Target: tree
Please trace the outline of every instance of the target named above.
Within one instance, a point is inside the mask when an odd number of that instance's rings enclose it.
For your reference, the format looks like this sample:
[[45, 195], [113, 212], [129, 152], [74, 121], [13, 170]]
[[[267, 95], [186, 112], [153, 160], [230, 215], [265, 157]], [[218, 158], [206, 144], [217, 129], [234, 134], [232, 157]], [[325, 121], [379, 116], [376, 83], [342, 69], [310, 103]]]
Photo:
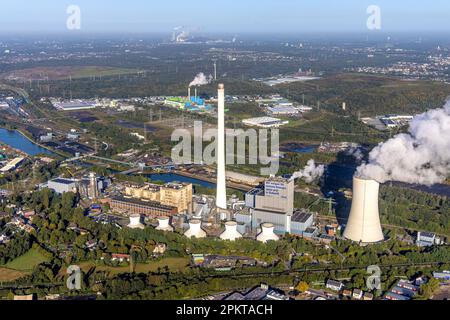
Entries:
[[301, 281], [297, 286], [297, 290], [300, 292], [306, 292], [309, 288], [309, 284], [307, 282], [303, 281]]

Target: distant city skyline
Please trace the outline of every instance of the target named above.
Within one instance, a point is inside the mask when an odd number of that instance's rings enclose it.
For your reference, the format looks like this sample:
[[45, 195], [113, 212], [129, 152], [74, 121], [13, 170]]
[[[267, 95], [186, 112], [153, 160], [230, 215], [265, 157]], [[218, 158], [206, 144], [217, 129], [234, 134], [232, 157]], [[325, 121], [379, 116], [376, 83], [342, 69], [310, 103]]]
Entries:
[[339, 2], [323, 0], [309, 1], [274, 0], [249, 0], [237, 2], [233, 1], [200, 0], [185, 1], [177, 0], [155, 1], [133, 0], [119, 3], [103, 0], [92, 1], [84, 0], [42, 0], [38, 1], [20, 0], [10, 1], [0, 0], [0, 7], [3, 13], [0, 23], [0, 33], [57, 33], [70, 32], [65, 25], [69, 16], [66, 11], [69, 5], [78, 5], [81, 10], [81, 29], [75, 32], [88, 33], [112, 33], [127, 32], [134, 33], [171, 32], [176, 26], [182, 26], [193, 32], [215, 33], [219, 32], [240, 33], [300, 33], [323, 32], [368, 32], [366, 23], [369, 16], [366, 9], [373, 4], [381, 9], [381, 29], [373, 32], [450, 32], [448, 17], [450, 13], [450, 2], [446, 0], [435, 0], [431, 3], [417, 0], [403, 1], [373, 0], [348, 0]]

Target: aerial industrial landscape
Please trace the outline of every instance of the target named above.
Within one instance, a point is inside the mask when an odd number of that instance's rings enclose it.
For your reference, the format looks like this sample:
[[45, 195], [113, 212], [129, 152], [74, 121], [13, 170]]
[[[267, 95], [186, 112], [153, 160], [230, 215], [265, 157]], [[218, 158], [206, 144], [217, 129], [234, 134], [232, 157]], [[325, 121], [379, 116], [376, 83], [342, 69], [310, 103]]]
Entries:
[[[404, 33], [370, 29], [351, 33], [278, 33], [210, 32], [194, 27], [173, 27], [149, 33], [84, 33], [77, 19], [92, 10], [80, 5], [62, 9], [62, 16], [68, 19], [64, 36], [14, 32], [0, 34], [0, 266], [0, 300], [178, 300], [205, 303], [216, 301], [228, 302], [317, 301], [386, 301], [449, 300], [450, 292], [450, 39], [447, 33]], [[361, 17], [363, 26], [370, 15], [363, 5]], [[179, 314], [195, 314], [195, 310], [182, 309]]]

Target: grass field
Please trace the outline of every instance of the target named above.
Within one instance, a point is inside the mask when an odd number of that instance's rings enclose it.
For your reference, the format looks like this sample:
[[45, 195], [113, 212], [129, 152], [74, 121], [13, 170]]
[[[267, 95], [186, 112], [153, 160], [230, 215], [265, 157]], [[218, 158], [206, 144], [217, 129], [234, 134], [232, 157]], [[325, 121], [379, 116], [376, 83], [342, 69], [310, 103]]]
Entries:
[[21, 256], [8, 263], [6, 266], [8, 269], [12, 269], [18, 271], [30, 271], [37, 265], [46, 261], [48, 260], [36, 249], [32, 249], [28, 251], [28, 252]]
[[7, 268], [0, 268], [0, 282], [8, 282], [16, 280], [25, 276], [29, 274], [28, 273], [23, 271], [12, 270]]
[[[145, 273], [157, 271], [159, 267], [160, 268], [168, 267], [170, 271], [175, 272], [185, 270], [189, 266], [190, 260], [189, 258], [166, 258], [160, 261], [157, 261], [144, 264], [137, 264], [135, 268], [135, 272], [140, 273]], [[117, 267], [113, 267], [102, 265], [96, 266], [94, 262], [87, 262], [79, 264], [79, 265], [82, 270], [86, 272], [95, 267], [96, 271], [106, 271], [113, 275], [130, 272], [130, 266]]]
[[37, 67], [18, 70], [0, 75], [0, 78], [22, 80], [45, 80], [43, 79], [55, 80], [78, 79], [96, 77], [103, 77], [124, 75], [137, 73], [140, 70], [114, 67], [96, 66], [59, 66], [57, 67]]

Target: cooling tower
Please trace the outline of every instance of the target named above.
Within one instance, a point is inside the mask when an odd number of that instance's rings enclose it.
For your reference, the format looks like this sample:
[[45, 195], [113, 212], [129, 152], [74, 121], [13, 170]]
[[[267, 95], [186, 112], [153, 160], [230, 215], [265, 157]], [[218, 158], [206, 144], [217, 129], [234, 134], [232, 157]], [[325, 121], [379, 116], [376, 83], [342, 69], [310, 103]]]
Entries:
[[237, 223], [233, 221], [230, 221], [225, 223], [225, 230], [220, 236], [221, 239], [224, 240], [234, 241], [240, 238], [242, 238], [242, 236], [237, 230]]
[[189, 223], [190, 228], [186, 231], [184, 235], [189, 238], [193, 238], [191, 237], [198, 238], [204, 238], [207, 236], [205, 230], [204, 232], [201, 228], [201, 221], [199, 220], [191, 220]]
[[171, 226], [170, 225], [170, 218], [166, 217], [160, 217], [156, 220], [158, 220], [158, 226], [156, 229], [156, 230], [169, 232], [173, 232], [174, 230], [175, 229]]
[[274, 225], [269, 223], [264, 223], [266, 224], [262, 224], [262, 231], [257, 237], [257, 241], [264, 242], [262, 243], [266, 243], [269, 241], [277, 241], [280, 239], [279, 238], [274, 232]]
[[128, 226], [129, 228], [134, 229], [144, 229], [145, 227], [141, 222], [141, 217], [139, 214], [135, 214], [128, 217], [130, 218], [130, 222]]
[[227, 209], [226, 188], [225, 148], [225, 92], [223, 84], [219, 84], [218, 89], [218, 122], [217, 157], [217, 187], [216, 202], [216, 206], [221, 209]]
[[344, 237], [355, 242], [366, 243], [366, 244], [379, 242], [384, 240], [379, 214], [379, 183], [373, 180], [365, 179], [354, 177], [353, 184], [353, 200], [350, 215], [344, 233]]

